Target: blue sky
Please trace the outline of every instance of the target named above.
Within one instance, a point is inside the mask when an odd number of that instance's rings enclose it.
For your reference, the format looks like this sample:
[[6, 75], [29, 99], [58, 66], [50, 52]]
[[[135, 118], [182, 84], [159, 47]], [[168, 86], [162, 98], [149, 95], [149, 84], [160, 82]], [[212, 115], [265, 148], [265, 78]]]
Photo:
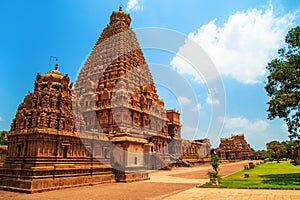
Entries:
[[[132, 0], [128, 1], [64, 0], [41, 1], [35, 0], [28, 1], [14, 0], [0, 2], [1, 31], [0, 36], [0, 64], [1, 68], [0, 79], [0, 130], [10, 128], [10, 124], [15, 115], [18, 106], [23, 100], [28, 91], [32, 91], [37, 72], [46, 73], [49, 69], [49, 59], [51, 55], [59, 58], [60, 72], [68, 73], [72, 81], [76, 81], [76, 76], [103, 29], [109, 22], [109, 17], [112, 11], [117, 10], [121, 2], [125, 11], [130, 13], [132, 19], [131, 28], [138, 29], [149, 27], [165, 28], [182, 35], [198, 44], [207, 54], [212, 61], [222, 83], [223, 90], [211, 86], [207, 80], [198, 80], [199, 76], [193, 70], [180, 56], [189, 42], [183, 40], [176, 51], [168, 52], [155, 49], [143, 49], [156, 83], [160, 97], [164, 99], [167, 109], [176, 108], [182, 112], [182, 130], [183, 136], [189, 139], [213, 136], [215, 134], [219, 137], [227, 137], [235, 133], [244, 133], [248, 142], [254, 149], [265, 149], [265, 143], [274, 140], [286, 140], [288, 135], [282, 120], [268, 121], [266, 111], [268, 98], [264, 90], [264, 84], [267, 74], [265, 67], [268, 61], [275, 57], [278, 48], [283, 46], [285, 33], [291, 28], [300, 24], [299, 12], [300, 4], [296, 1], [276, 0], [272, 1], [252, 0], [243, 1], [233, 0], [226, 1], [220, 0], [203, 1], [199, 0], [189, 0], [185, 1], [173, 0]], [[220, 133], [213, 133], [209, 126], [219, 122]], [[191, 89], [191, 93], [185, 93], [179, 90], [182, 82]], [[213, 145], [217, 145], [219, 139], [212, 138]], [[215, 115], [216, 111], [222, 114]]]

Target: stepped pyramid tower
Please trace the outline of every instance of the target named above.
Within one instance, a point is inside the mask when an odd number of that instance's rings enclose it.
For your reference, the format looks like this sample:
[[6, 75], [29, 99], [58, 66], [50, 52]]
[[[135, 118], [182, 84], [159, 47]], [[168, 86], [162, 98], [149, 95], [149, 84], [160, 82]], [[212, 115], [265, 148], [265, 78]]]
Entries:
[[[122, 166], [139, 162], [145, 163], [146, 167], [155, 169], [167, 166], [170, 162], [169, 149], [168, 145], [174, 137], [181, 139], [180, 132], [180, 114], [175, 110], [165, 110], [164, 103], [159, 97], [151, 74], [136, 36], [130, 26], [131, 20], [130, 15], [122, 11], [122, 6], [118, 11], [112, 13], [108, 26], [104, 29], [79, 74], [74, 89], [74, 102], [76, 126], [84, 136], [88, 131], [95, 131], [103, 133], [113, 144], [122, 146], [122, 142], [128, 144], [121, 148], [128, 153], [130, 146], [141, 146], [131, 153], [143, 153], [148, 152], [152, 154], [143, 158], [142, 155], [138, 157], [127, 155], [125, 164], [120, 161], [114, 160], [113, 167], [116, 164]], [[181, 149], [180, 144], [176, 146]], [[115, 155], [114, 158], [119, 157]]]

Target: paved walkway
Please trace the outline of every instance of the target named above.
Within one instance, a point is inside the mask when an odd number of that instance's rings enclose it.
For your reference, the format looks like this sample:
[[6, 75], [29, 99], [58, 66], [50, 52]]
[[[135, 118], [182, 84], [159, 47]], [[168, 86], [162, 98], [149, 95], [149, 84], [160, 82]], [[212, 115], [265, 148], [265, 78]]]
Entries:
[[[202, 183], [208, 182], [207, 173], [211, 166], [198, 166], [200, 167], [186, 168], [176, 168], [169, 171], [159, 170], [161, 171], [150, 171], [149, 174], [151, 179], [147, 181], [128, 183], [125, 184], [121, 183], [107, 184], [57, 190], [47, 192], [32, 194], [25, 194], [13, 192], [0, 191], [0, 199], [10, 199], [27, 200], [35, 199], [39, 200], [46, 199], [50, 200], [63, 199], [72, 199], [76, 200], [87, 199], [91, 200], [95, 199], [99, 200], [104, 199], [130, 199], [134, 200], [139, 199], [153, 200], [168, 199], [176, 200], [195, 199], [207, 199], [216, 200], [221, 199], [232, 200], [256, 200], [261, 199], [268, 200], [295, 199], [300, 200], [300, 191], [284, 190], [257, 190], [235, 189], [196, 188], [195, 186]], [[221, 164], [221, 174], [223, 177], [241, 170], [247, 161], [244, 161], [236, 163]]]
[[191, 200], [205, 200], [209, 199], [214, 200], [222, 199], [229, 200], [300, 200], [300, 190], [258, 190], [236, 189], [225, 189], [205, 188], [194, 188], [172, 195], [163, 199], [168, 200], [182, 200], [186, 199]]

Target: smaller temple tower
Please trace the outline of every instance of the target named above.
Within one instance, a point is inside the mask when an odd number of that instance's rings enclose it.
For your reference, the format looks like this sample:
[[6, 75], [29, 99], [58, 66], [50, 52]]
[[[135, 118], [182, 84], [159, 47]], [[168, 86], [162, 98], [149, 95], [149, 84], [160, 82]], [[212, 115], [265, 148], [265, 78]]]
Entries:
[[[18, 108], [16, 116], [11, 125], [11, 129], [8, 135], [8, 145], [7, 156], [4, 164], [0, 171], [0, 188], [5, 189], [16, 190], [29, 193], [52, 189], [107, 182], [114, 182], [114, 177], [110, 163], [110, 153], [106, 153], [106, 149], [110, 149], [110, 143], [99, 135], [93, 134], [89, 134], [89, 136], [80, 138], [75, 130], [74, 122], [72, 112], [72, 101], [71, 90], [72, 86], [68, 76], [58, 71], [58, 65], [56, 69], [43, 75], [37, 74], [34, 87], [34, 92], [29, 92]], [[89, 146], [83, 144], [83, 139]], [[97, 160], [92, 155], [92, 154], [97, 155]]]
[[248, 159], [251, 152], [251, 150], [250, 146], [245, 139], [244, 134], [234, 134], [230, 137], [232, 138], [221, 138], [219, 148], [216, 149], [216, 152], [218, 156], [222, 159], [231, 160], [235, 160]]

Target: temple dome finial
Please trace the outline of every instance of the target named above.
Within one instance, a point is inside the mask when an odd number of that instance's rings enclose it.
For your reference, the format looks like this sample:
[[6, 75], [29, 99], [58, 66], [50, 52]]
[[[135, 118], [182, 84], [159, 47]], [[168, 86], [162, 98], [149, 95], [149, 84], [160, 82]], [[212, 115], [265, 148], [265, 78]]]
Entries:
[[118, 22], [123, 22], [127, 25], [130, 26], [131, 20], [131, 19], [130, 15], [123, 11], [123, 9], [122, 5], [120, 5], [119, 10], [115, 12], [112, 13], [110, 17], [110, 25], [111, 25]]

